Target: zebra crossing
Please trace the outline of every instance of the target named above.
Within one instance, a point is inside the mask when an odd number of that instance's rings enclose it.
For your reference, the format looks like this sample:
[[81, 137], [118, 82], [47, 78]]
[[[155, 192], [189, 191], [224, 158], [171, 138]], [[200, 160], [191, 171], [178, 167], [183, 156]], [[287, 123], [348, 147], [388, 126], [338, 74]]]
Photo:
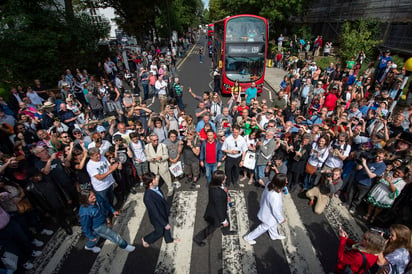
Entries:
[[[203, 188], [197, 190], [177, 191], [173, 198], [171, 205], [170, 221], [173, 237], [182, 240], [177, 244], [167, 244], [162, 240], [154, 268], [149, 272], [143, 271], [131, 272], [130, 268], [123, 273], [174, 273], [180, 274], [193, 273], [211, 273], [204, 269], [197, 269], [197, 261], [203, 259], [192, 252], [194, 245], [192, 238], [196, 231], [196, 225], [202, 217], [204, 212], [198, 211], [200, 191], [207, 191]], [[322, 273], [326, 272], [318, 253], [315, 249], [308, 232], [292, 197], [289, 193], [284, 196], [284, 214], [287, 222], [279, 226], [280, 233], [287, 237], [282, 241], [272, 241], [266, 236], [265, 244], [276, 250], [277, 255], [283, 257], [289, 267], [275, 272], [278, 273]], [[259, 248], [259, 245], [251, 246], [241, 238], [252, 229], [249, 219], [250, 214], [256, 214], [258, 209], [251, 213], [248, 204], [247, 193], [243, 190], [230, 190], [231, 200], [234, 204], [233, 208], [229, 209], [229, 217], [232, 230], [238, 231], [236, 235], [221, 236], [221, 250], [216, 251], [221, 255], [221, 261], [212, 262], [219, 265], [223, 273], [233, 274], [240, 273], [263, 273], [257, 266], [257, 257], [255, 248]], [[85, 240], [80, 227], [73, 227], [73, 235], [67, 236], [62, 230], [58, 230], [44, 248], [43, 253], [34, 263], [35, 267], [30, 273], [61, 273], [63, 262], [74, 252], [79, 252], [83, 249]], [[143, 225], [149, 226], [143, 220], [147, 214], [143, 201], [144, 192], [130, 195], [122, 210], [121, 214], [115, 221], [113, 230], [119, 233], [125, 240], [138, 246], [141, 245], [141, 238], [151, 230], [140, 230]], [[142, 251], [147, 253], [147, 249], [142, 248], [132, 253], [127, 253], [109, 241], [105, 241], [99, 254], [94, 256], [94, 260], [90, 267], [79, 273], [122, 273], [126, 264], [136, 259]], [[334, 232], [337, 233], [339, 226], [344, 227], [356, 239], [360, 238], [363, 232], [340, 202], [334, 197], [325, 211], [324, 216]], [[260, 199], [261, 191], [256, 193], [256, 200]], [[279, 244], [281, 250], [272, 247]], [[339, 242], [336, 237], [335, 248]]]

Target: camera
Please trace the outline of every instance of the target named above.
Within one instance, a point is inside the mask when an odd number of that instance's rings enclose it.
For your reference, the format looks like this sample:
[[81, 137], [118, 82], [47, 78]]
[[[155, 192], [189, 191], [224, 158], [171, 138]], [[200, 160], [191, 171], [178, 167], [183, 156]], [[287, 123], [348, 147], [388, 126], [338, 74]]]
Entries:
[[374, 227], [370, 228], [371, 231], [376, 232], [383, 235], [381, 236], [385, 239], [389, 239], [389, 238], [391, 235], [390, 229], [388, 228], [381, 228], [377, 227]]
[[355, 161], [357, 164], [361, 165], [362, 163], [362, 159], [366, 159], [367, 161], [371, 161], [375, 159], [376, 157], [377, 156], [373, 153], [368, 151], [356, 151], [354, 155]]
[[340, 145], [338, 144], [334, 144], [336, 143], [332, 144], [332, 149], [340, 149]]
[[116, 158], [113, 158], [113, 163], [117, 163], [121, 161], [120, 160], [117, 156]]
[[325, 173], [325, 177], [329, 178], [333, 177], [333, 173]]

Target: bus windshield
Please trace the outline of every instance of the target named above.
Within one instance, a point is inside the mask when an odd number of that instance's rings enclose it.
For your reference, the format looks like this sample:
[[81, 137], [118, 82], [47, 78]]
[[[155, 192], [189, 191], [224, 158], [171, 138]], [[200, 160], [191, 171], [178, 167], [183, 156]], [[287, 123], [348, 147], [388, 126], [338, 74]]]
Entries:
[[225, 70], [227, 78], [233, 81], [246, 82], [254, 81], [263, 77], [265, 60], [264, 56], [258, 56], [254, 57], [250, 56], [231, 56], [225, 55]]
[[227, 22], [226, 29], [226, 42], [266, 42], [266, 26], [264, 21], [258, 18], [248, 17], [239, 17], [231, 19]]

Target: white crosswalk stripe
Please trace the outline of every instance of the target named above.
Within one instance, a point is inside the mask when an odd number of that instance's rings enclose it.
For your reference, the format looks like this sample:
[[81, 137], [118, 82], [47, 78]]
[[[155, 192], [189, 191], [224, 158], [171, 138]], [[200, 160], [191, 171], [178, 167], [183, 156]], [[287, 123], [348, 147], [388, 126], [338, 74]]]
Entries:
[[33, 269], [27, 273], [55, 273], [59, 270], [61, 265], [64, 261], [66, 257], [70, 254], [71, 249], [76, 245], [81, 235], [81, 227], [77, 226], [72, 227], [73, 233], [72, 235], [67, 235], [63, 229], [59, 229], [48, 242], [46, 246], [43, 248], [41, 256], [37, 257], [33, 264], [34, 265]]
[[314, 248], [312, 244], [307, 231], [300, 217], [297, 209], [292, 199], [290, 194], [284, 195], [283, 204], [284, 216], [287, 222], [279, 226], [279, 232], [287, 237], [282, 243], [290, 269], [290, 273], [325, 273]]
[[176, 273], [183, 274], [190, 273], [190, 265], [192, 246], [192, 239], [194, 231], [196, 212], [196, 208], [198, 192], [196, 191], [181, 191], [176, 193], [173, 200], [173, 206], [171, 209], [169, 220], [172, 227], [172, 236], [181, 240], [181, 242], [177, 244], [166, 244], [163, 240], [156, 268], [155, 273]]
[[[193, 262], [192, 249], [196, 218], [196, 214], [204, 214], [197, 211], [197, 204], [199, 191], [177, 191], [173, 199], [169, 220], [172, 227], [172, 234], [174, 238], [178, 238], [182, 241], [177, 244], [166, 244], [163, 239], [154, 272], [152, 273], [169, 273], [186, 274], [190, 273]], [[229, 190], [234, 206], [228, 211], [232, 230], [237, 230], [237, 235], [222, 236], [221, 252], [222, 256], [222, 273], [236, 274], [241, 273], [258, 273], [255, 251], [256, 245], [252, 246], [241, 238], [251, 230], [244, 190]], [[279, 226], [279, 232], [287, 237], [282, 241], [283, 251], [278, 255], [284, 257], [288, 263], [290, 273], [324, 273], [322, 265], [300, 215], [290, 194], [284, 195], [283, 206], [286, 223]], [[65, 260], [78, 244], [82, 229], [78, 226], [73, 228], [73, 235], [67, 236], [63, 230], [58, 230], [43, 250], [43, 255], [35, 261], [35, 273], [58, 273]], [[136, 238], [146, 211], [143, 201], [144, 192], [129, 196], [120, 216], [116, 219], [113, 230], [120, 234], [129, 243], [141, 243]], [[136, 256], [135, 252], [130, 254], [121, 249], [107, 239], [88, 273], [121, 273], [129, 256]], [[353, 218], [341, 204], [339, 199], [333, 198], [325, 210], [324, 214], [333, 231], [337, 233], [339, 226], [352, 233], [353, 238], [359, 238], [363, 232]], [[275, 245], [275, 241], [270, 241], [270, 245]]]
[[[134, 195], [130, 195], [127, 202], [122, 210], [121, 216], [119, 216], [114, 225], [113, 230], [120, 234], [129, 244], [134, 242], [136, 236], [145, 212], [146, 210], [143, 204], [143, 199], [144, 193], [138, 193]], [[89, 273], [94, 273], [98, 274], [103, 273], [119, 273], [119, 270], [123, 268], [128, 256], [127, 251], [123, 250], [112, 242], [106, 240], [104, 245], [101, 251], [97, 257]]]
[[363, 232], [359, 226], [351, 215], [345, 207], [344, 207], [339, 199], [335, 197], [330, 199], [329, 205], [325, 208], [324, 214], [330, 226], [331, 226], [337, 237], [339, 237], [339, 227], [342, 227], [348, 234], [351, 239], [361, 239]]
[[231, 201], [234, 203], [234, 207], [229, 210], [229, 218], [232, 230], [238, 231], [237, 235], [222, 236], [223, 269], [223, 273], [234, 274], [248, 273], [250, 274], [257, 273], [256, 264], [253, 249], [254, 248], [247, 243], [241, 238], [249, 231], [249, 219], [248, 217], [246, 203], [243, 191], [233, 191], [235, 190], [229, 192], [231, 197]]

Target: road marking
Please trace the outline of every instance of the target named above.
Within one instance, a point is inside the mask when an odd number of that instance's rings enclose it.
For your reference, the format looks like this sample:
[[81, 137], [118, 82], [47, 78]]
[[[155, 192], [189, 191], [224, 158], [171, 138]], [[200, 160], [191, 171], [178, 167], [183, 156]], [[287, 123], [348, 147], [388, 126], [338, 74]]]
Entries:
[[81, 226], [72, 226], [73, 234], [68, 236], [63, 229], [59, 229], [55, 232], [53, 236], [42, 250], [42, 255], [36, 258], [33, 264], [34, 264], [33, 270], [26, 272], [29, 273], [54, 273], [58, 272], [61, 266], [67, 257], [70, 253], [71, 249], [76, 245], [81, 235]]
[[290, 195], [284, 195], [283, 206], [286, 222], [287, 223], [279, 226], [279, 232], [287, 237], [282, 243], [284, 249], [291, 273], [324, 273], [323, 269], [306, 229], [300, 217], [297, 209]]
[[324, 214], [329, 224], [332, 228], [338, 239], [339, 237], [339, 227], [342, 227], [348, 234], [349, 238], [356, 240], [360, 240], [363, 234], [364, 234], [360, 226], [356, 222], [355, 220], [345, 207], [343, 206], [341, 201], [338, 198], [334, 197], [330, 199], [330, 200], [324, 212]]
[[178, 71], [182, 65], [192, 53], [196, 46], [197, 46], [197, 41], [196, 44], [193, 45], [191, 49], [186, 55], [184, 59], [178, 64], [177, 69]]
[[222, 236], [222, 249], [223, 273], [228, 274], [241, 274], [246, 273], [250, 274], [257, 273], [256, 264], [253, 247], [244, 241], [241, 237], [249, 232], [249, 218], [243, 191], [237, 190], [238, 191], [232, 190], [230, 192], [231, 199], [234, 203], [234, 207], [230, 209], [228, 213], [231, 227], [231, 230], [237, 230], [237, 235]]
[[268, 91], [269, 99], [270, 101], [274, 101], [272, 99], [272, 92], [269, 88], [265, 87], [262, 88]]
[[[144, 193], [138, 193], [129, 196], [127, 203], [123, 206], [121, 214], [117, 219], [112, 229], [119, 234], [130, 244], [134, 242], [139, 228], [145, 212], [146, 208], [143, 204], [143, 199]], [[103, 273], [121, 273], [128, 256], [128, 253], [110, 241], [106, 240], [89, 273], [94, 273], [98, 274]]]
[[179, 238], [182, 242], [175, 244], [168, 244], [163, 241], [157, 263], [155, 273], [173, 273], [186, 274], [190, 273], [190, 267], [192, 247], [192, 239], [194, 231], [197, 199], [198, 191], [181, 191], [176, 193], [173, 200], [173, 205], [170, 214], [169, 220], [172, 227], [172, 232], [175, 238]]

